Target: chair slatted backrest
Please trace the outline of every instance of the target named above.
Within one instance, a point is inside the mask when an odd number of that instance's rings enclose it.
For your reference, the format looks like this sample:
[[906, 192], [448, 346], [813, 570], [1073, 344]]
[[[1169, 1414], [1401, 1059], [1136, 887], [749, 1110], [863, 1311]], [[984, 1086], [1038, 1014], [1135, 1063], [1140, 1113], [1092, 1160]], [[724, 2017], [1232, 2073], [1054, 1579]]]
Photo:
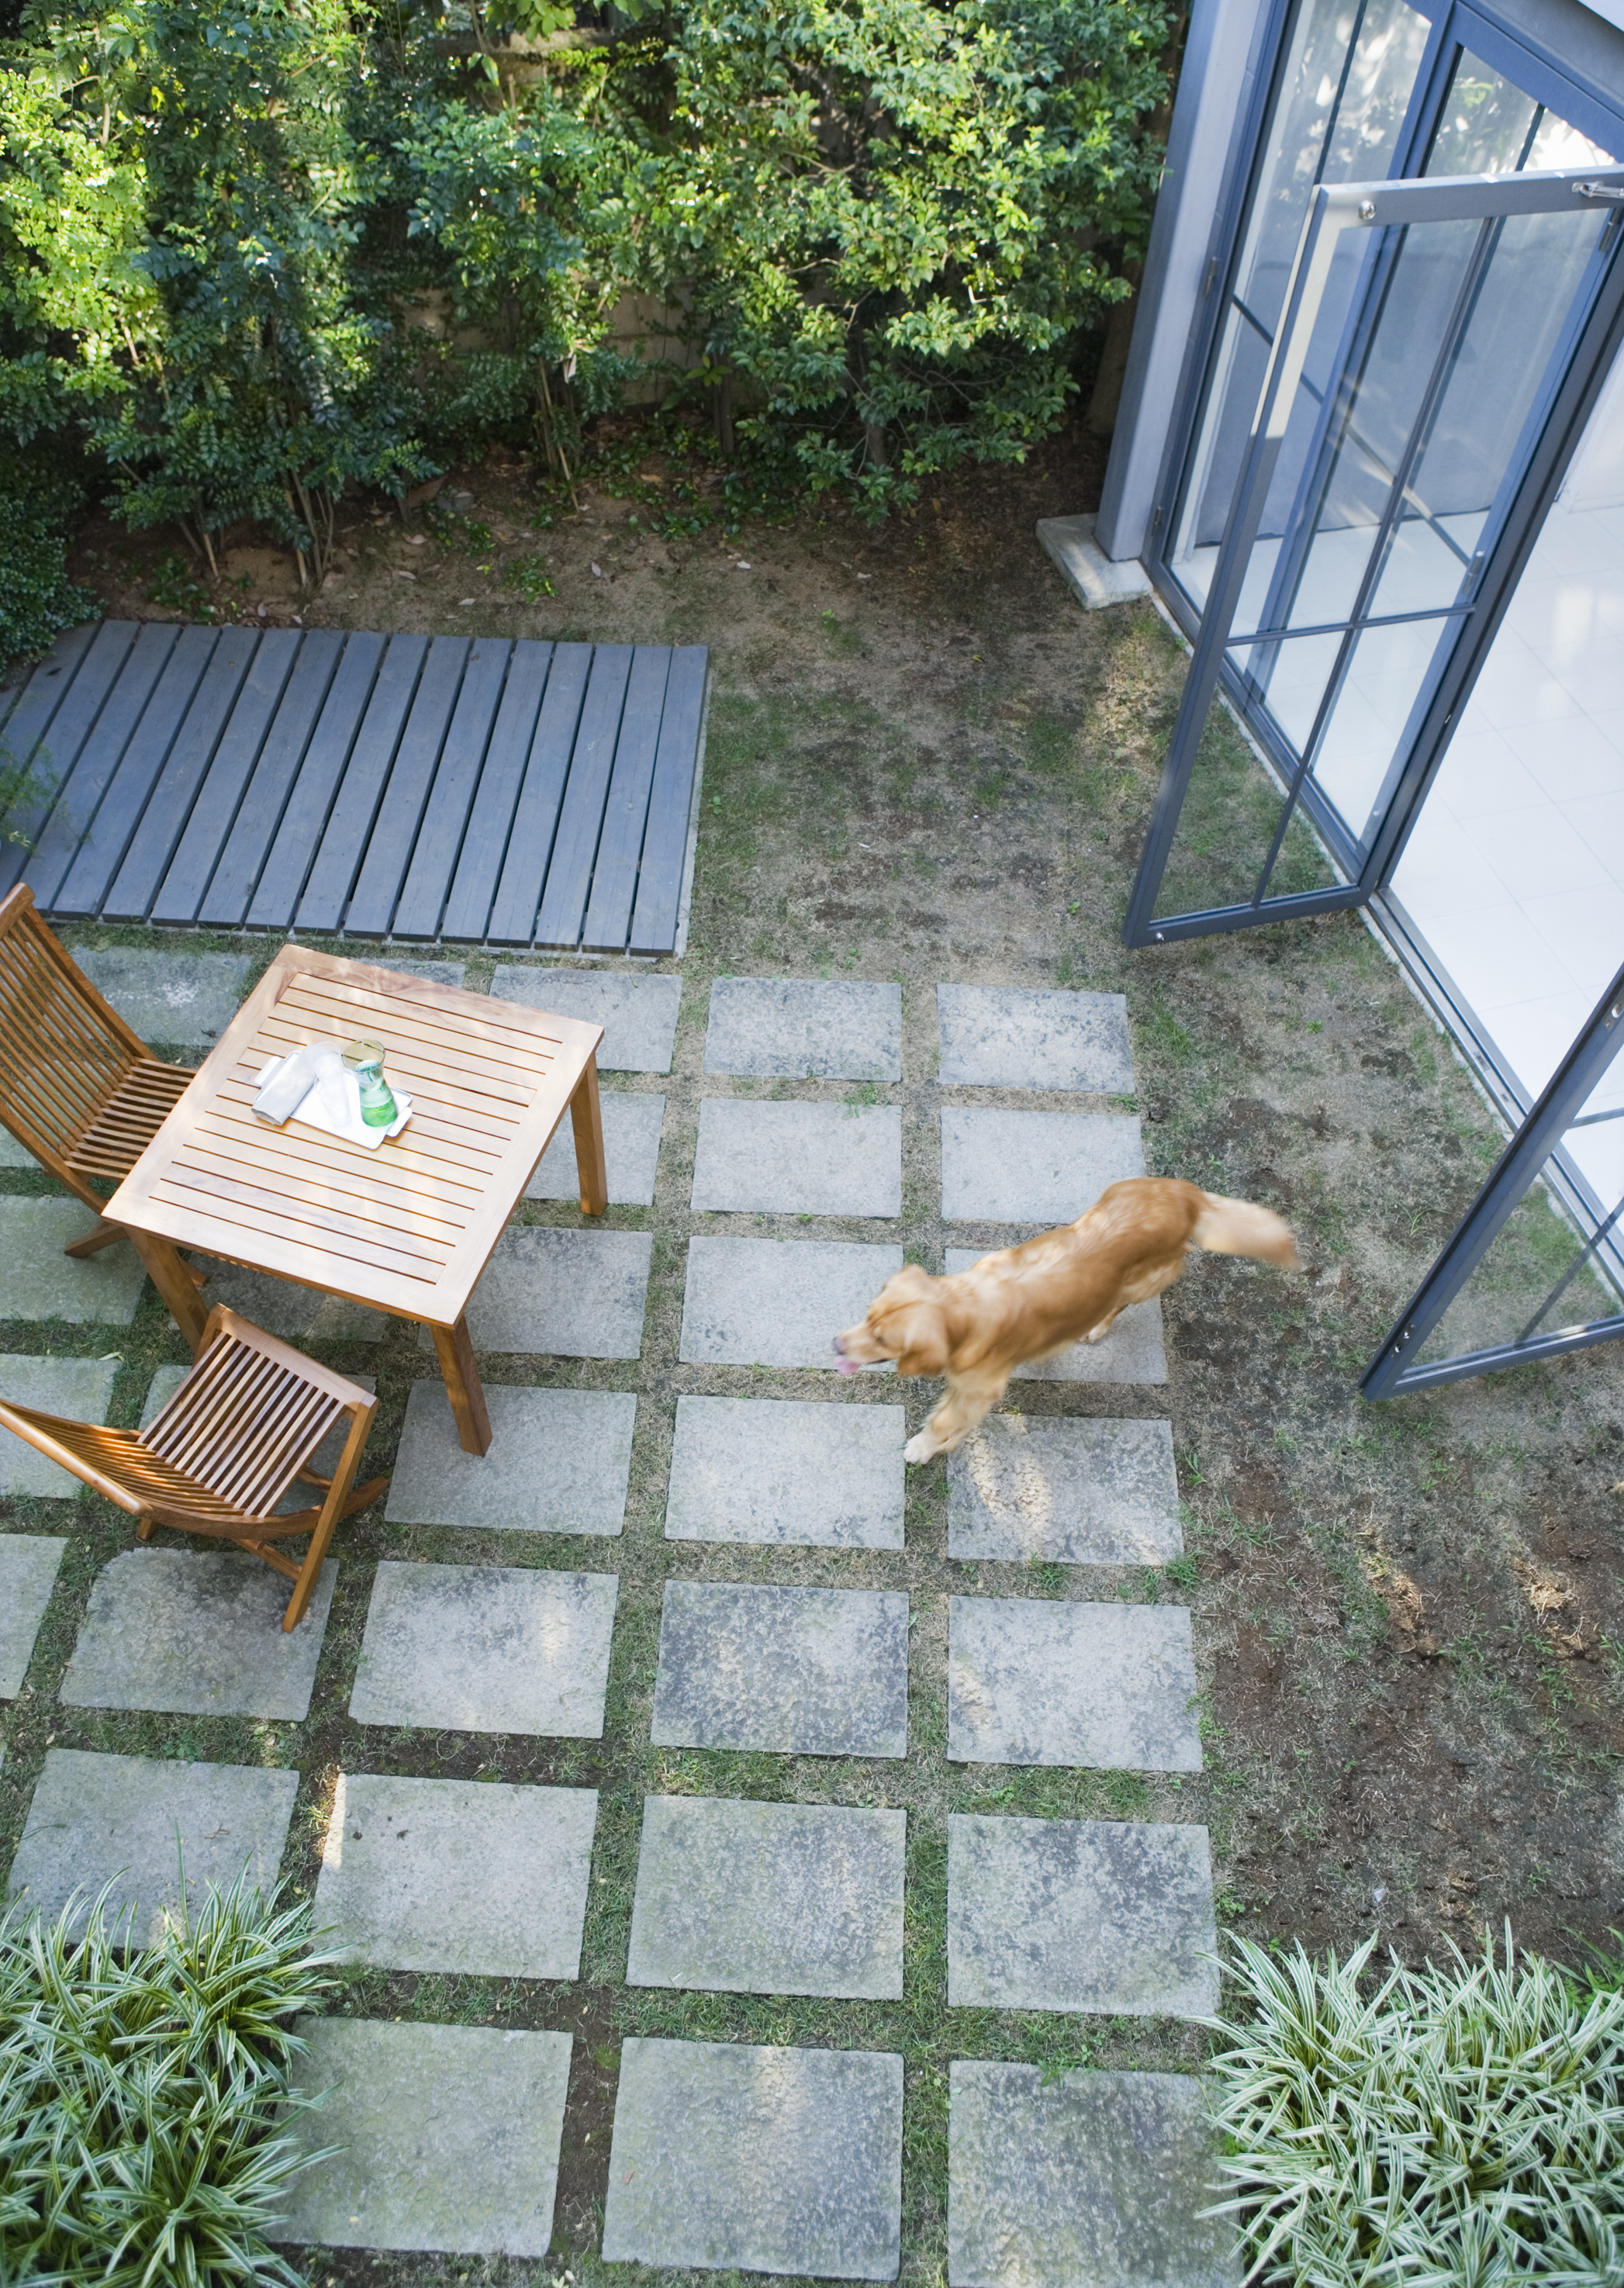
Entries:
[[141, 1435], [147, 1450], [247, 1517], [266, 1517], [343, 1411], [344, 1402], [298, 1368], [312, 1365], [278, 1345], [242, 1340], [227, 1318], [204, 1347], [181, 1388]]
[[95, 1112], [131, 1067], [147, 1055], [145, 1045], [107, 1004], [40, 918], [26, 886], [20, 885], [0, 902], [0, 1119], [57, 1173]]

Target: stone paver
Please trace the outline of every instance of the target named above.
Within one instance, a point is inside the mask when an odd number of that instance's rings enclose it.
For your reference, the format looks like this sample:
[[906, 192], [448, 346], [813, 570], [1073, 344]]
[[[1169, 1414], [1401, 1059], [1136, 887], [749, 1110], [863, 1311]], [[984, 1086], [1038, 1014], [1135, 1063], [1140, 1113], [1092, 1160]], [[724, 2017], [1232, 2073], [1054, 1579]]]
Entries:
[[[665, 1100], [664, 1096], [606, 1089], [599, 1092], [610, 1204], [651, 1206], [654, 1203]], [[572, 1119], [566, 1112], [524, 1194], [527, 1198], [580, 1202], [579, 1175]]]
[[901, 1078], [901, 989], [898, 984], [764, 979], [723, 978], [712, 984], [706, 1036], [704, 1071], [752, 1076], [894, 1082]]
[[653, 1795], [646, 1798], [627, 1977], [630, 1985], [895, 2000], [901, 1998], [906, 1812], [898, 1810]]
[[1240, 2275], [1227, 2220], [1201, 2215], [1212, 2202], [1214, 2138], [1199, 2083], [1192, 2076], [1078, 2070], [1049, 2081], [1036, 2066], [955, 2060], [949, 2068], [948, 2282], [953, 2288], [1239, 2288]]
[[315, 1920], [353, 1960], [392, 1968], [560, 1980], [578, 1977], [598, 1803], [597, 1791], [340, 1773], [316, 1891]]
[[906, 1757], [907, 1745], [908, 1601], [906, 1593], [668, 1580], [665, 1585], [651, 1738], [654, 1744], [847, 1756]]
[[619, 1577], [488, 1567], [385, 1561], [377, 1566], [349, 1714], [362, 1723], [593, 1738], [601, 1737], [611, 1638]]
[[194, 1911], [203, 1905], [210, 1883], [226, 1891], [247, 1866], [252, 1885], [267, 1892], [277, 1876], [299, 1781], [294, 1770], [159, 1760], [52, 1749], [47, 1752], [11, 1872], [9, 1892], [52, 1919], [77, 1889], [84, 1894], [73, 1927], [82, 1928], [90, 1903], [109, 1881], [108, 1923], [128, 1915], [131, 1943], [151, 1943], [161, 1933], [163, 1914], [178, 1909], [180, 1894], [177, 1839], [184, 1862], [187, 1901]]
[[948, 1815], [947, 1944], [949, 2006], [1131, 2014], [1201, 2015], [1216, 2011], [1219, 1989], [1210, 1859], [1206, 1827], [1159, 1823], [1089, 1822]]
[[[639, 1357], [653, 1239], [646, 1232], [566, 1229], [532, 1225], [505, 1231], [471, 1299], [466, 1314], [474, 1347], [478, 1352], [633, 1359]], [[423, 1347], [432, 1347], [425, 1330]]]
[[33, 1170], [40, 1164], [30, 1151], [6, 1130], [0, 1128], [0, 1169]]
[[[1051, 1358], [1018, 1366], [1012, 1379], [1101, 1384], [1166, 1384], [1168, 1375], [1159, 1298], [1122, 1311], [1108, 1336], [1097, 1346], [1080, 1341]], [[970, 1267], [986, 1251], [949, 1247], [945, 1251], [945, 1271], [951, 1274]]]
[[1073, 1221], [1085, 1213], [1110, 1183], [1145, 1174], [1139, 1121], [1136, 1116], [1035, 1110], [1002, 1110], [944, 1107], [941, 1115], [943, 1216], [947, 1219], [1012, 1223], [1049, 1228]]
[[605, 1027], [598, 1055], [598, 1069], [665, 1074], [670, 1070], [681, 993], [681, 978], [674, 974], [635, 975], [622, 972], [532, 968], [503, 965], [495, 969], [491, 988], [492, 996]]
[[940, 1084], [1040, 1091], [1070, 1091], [1112, 1094], [1132, 1092], [1134, 1077], [1124, 995], [1047, 989], [985, 988], [941, 984], [937, 987]]
[[570, 2034], [429, 2023], [388, 2023], [328, 2016], [297, 2022], [310, 2049], [294, 2063], [294, 2087], [309, 2094], [331, 2092], [319, 2110], [295, 2115], [289, 2125], [311, 2150], [337, 2144], [345, 2149], [297, 2177], [278, 2198], [286, 2216], [276, 2238], [324, 2245], [541, 2258], [550, 2246], [572, 2045]]
[[502, 1530], [617, 1536], [622, 1529], [638, 1402], [637, 1394], [484, 1386], [493, 1438], [486, 1456], [469, 1455], [460, 1444], [443, 1383], [423, 1379], [411, 1388], [385, 1513], [387, 1521]]
[[606, 2261], [889, 2282], [899, 2269], [903, 2059], [893, 2054], [715, 2045], [632, 2038], [622, 2047], [603, 2241]]
[[99, 1219], [77, 1200], [44, 1197], [0, 1196], [0, 1263], [5, 1267], [0, 1308], [8, 1318], [24, 1322], [57, 1319], [74, 1323], [130, 1325], [146, 1279], [145, 1270], [132, 1246], [118, 1243], [85, 1259], [64, 1255], [63, 1248], [91, 1234]]
[[36, 1638], [48, 1606], [67, 1541], [55, 1537], [9, 1534], [0, 1537], [0, 1698], [15, 1698], [20, 1692], [32, 1656]]
[[862, 1318], [874, 1297], [903, 1264], [901, 1247], [874, 1243], [803, 1241], [696, 1236], [690, 1241], [679, 1357], [683, 1362], [790, 1367], [835, 1367], [834, 1335]]
[[244, 995], [252, 963], [251, 957], [107, 948], [91, 949], [73, 949], [75, 961], [103, 996], [147, 1044], [206, 1052], [228, 1026]]
[[467, 965], [465, 962], [448, 959], [408, 959], [398, 957], [392, 951], [390, 957], [376, 965], [424, 981], [455, 989], [463, 987]]
[[948, 1555], [956, 1559], [1043, 1560], [1078, 1564], [1162, 1564], [1183, 1553], [1170, 1423], [1164, 1421], [1068, 1418], [1051, 1419], [1008, 1413], [991, 1416], [948, 1460]]
[[691, 1205], [694, 1210], [801, 1213], [826, 1216], [898, 1217], [901, 1209], [901, 1112], [898, 1107], [852, 1108], [811, 1102], [756, 1102], [743, 1100], [709, 1099], [701, 1101]]
[[193, 1258], [209, 1276], [202, 1296], [206, 1306], [225, 1305], [283, 1340], [379, 1340], [390, 1323], [388, 1315], [344, 1298], [328, 1295], [277, 1276], [205, 1256]]
[[[105, 1423], [120, 1362], [117, 1359], [80, 1359], [0, 1355], [0, 1400], [76, 1421]], [[75, 1498], [83, 1490], [83, 1482], [7, 1430], [0, 1430], [0, 1495]]]
[[64, 1704], [184, 1713], [239, 1714], [301, 1722], [306, 1716], [338, 1569], [331, 1557], [325, 1562], [305, 1613], [295, 1631], [285, 1634], [281, 1625], [290, 1592], [289, 1581], [251, 1555], [141, 1546], [115, 1556], [99, 1574], [59, 1693]]
[[678, 1396], [665, 1526], [668, 1539], [899, 1550], [904, 1547], [906, 1412], [901, 1406], [698, 1397]]
[[1190, 1611], [1178, 1606], [962, 1597], [949, 1599], [948, 1754], [951, 1760], [1166, 1771], [1200, 1771], [1201, 1763]]

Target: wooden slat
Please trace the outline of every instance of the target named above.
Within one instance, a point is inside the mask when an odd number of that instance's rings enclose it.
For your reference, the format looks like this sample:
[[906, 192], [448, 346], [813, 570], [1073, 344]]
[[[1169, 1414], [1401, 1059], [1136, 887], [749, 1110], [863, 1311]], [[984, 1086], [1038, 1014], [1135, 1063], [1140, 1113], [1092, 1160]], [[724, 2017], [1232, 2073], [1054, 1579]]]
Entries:
[[217, 647], [219, 632], [211, 628], [184, 626], [139, 727], [116, 765], [92, 824], [53, 899], [51, 910], [57, 915], [92, 916], [99, 913], [107, 891], [143, 816], [167, 757], [177, 738]]
[[108, 919], [144, 920], [189, 814], [194, 798], [207, 772], [261, 640], [257, 632], [232, 626], [220, 632], [203, 678], [162, 765], [161, 782], [147, 806], [101, 909]]
[[[20, 692], [14, 693], [4, 723], [5, 754], [9, 764], [26, 764], [68, 692], [78, 666], [98, 635], [98, 624], [92, 623], [66, 632], [57, 639], [50, 655], [33, 669]], [[11, 887], [20, 873], [26, 854], [14, 845], [0, 848], [0, 892]]]
[[275, 717], [197, 910], [196, 918], [204, 926], [232, 926], [242, 921], [301, 767], [345, 647], [345, 638], [336, 631], [316, 630], [305, 634]]
[[512, 654], [510, 640], [480, 639], [474, 643], [393, 916], [392, 933], [404, 938], [431, 939], [439, 933], [441, 917], [480, 781]]
[[625, 949], [630, 923], [671, 658], [669, 647], [640, 647], [635, 651], [580, 941], [587, 949], [618, 951]]
[[181, 633], [178, 624], [156, 623], [142, 626], [67, 786], [58, 798], [23, 871], [41, 910], [51, 910], [54, 896], [92, 825], [96, 814]]
[[557, 824], [592, 663], [593, 647], [579, 644], [559, 644], [555, 650], [487, 931], [490, 941], [528, 946], [534, 940], [538, 910], [556, 836]]
[[387, 786], [344, 918], [344, 927], [359, 934], [382, 936], [389, 931], [397, 899], [471, 647], [467, 638], [437, 638], [432, 642], [408, 723], [402, 734]]
[[441, 933], [447, 939], [481, 941], [506, 853], [553, 653], [551, 643], [522, 640], [516, 643], [500, 711], [492, 735], [441, 923]]
[[[63, 671], [49, 660], [36, 673], [47, 686], [31, 712], [34, 683], [15, 714], [7, 744], [11, 762], [28, 766], [36, 789], [12, 807], [6, 821], [8, 835], [17, 838], [0, 845], [0, 892], [9, 889], [25, 870], [28, 852], [69, 782], [74, 767], [135, 640], [137, 623], [110, 620], [98, 626], [86, 653], [75, 661], [71, 675], [58, 687]], [[33, 716], [46, 710], [50, 719], [35, 733]]]
[[193, 920], [280, 709], [303, 640], [298, 631], [278, 629], [262, 633], [244, 682], [149, 907], [155, 922], [176, 924]]
[[[353, 751], [360, 761], [357, 743], [376, 686], [387, 640], [378, 634], [350, 634], [318, 722], [278, 823], [250, 905], [230, 918], [254, 926], [281, 929], [290, 925]], [[403, 652], [396, 681], [405, 682], [409, 666]], [[413, 681], [422, 654], [418, 650], [408, 670]], [[210, 893], [210, 907], [215, 905], [218, 876]]]
[[631, 646], [601, 644], [596, 649], [535, 929], [536, 941], [541, 944], [574, 947], [579, 941], [633, 657]]
[[684, 647], [675, 649], [668, 685], [628, 948], [632, 953], [668, 953], [674, 950], [694, 782], [703, 718], [709, 655], [703, 647]]
[[392, 637], [368, 698], [366, 715], [358, 731], [297, 908], [297, 927], [308, 931], [330, 932], [338, 929], [366, 848], [429, 654], [429, 640], [415, 634]]

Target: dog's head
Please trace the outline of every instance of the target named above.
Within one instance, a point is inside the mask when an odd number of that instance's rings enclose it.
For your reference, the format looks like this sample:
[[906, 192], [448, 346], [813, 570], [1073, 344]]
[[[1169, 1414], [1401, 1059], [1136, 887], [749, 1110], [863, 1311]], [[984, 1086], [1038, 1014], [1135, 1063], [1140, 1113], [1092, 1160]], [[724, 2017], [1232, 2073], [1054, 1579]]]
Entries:
[[863, 1321], [833, 1338], [840, 1372], [849, 1374], [867, 1364], [894, 1360], [901, 1375], [934, 1378], [947, 1371], [951, 1341], [942, 1283], [915, 1266], [907, 1266], [888, 1282], [870, 1307]]

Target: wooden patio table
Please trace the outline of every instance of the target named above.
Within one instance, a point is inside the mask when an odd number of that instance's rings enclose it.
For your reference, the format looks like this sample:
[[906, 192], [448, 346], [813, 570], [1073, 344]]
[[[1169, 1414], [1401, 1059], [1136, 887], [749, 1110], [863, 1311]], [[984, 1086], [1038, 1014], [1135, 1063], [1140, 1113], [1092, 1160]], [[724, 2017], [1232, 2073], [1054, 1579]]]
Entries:
[[[603, 1028], [289, 944], [281, 951], [104, 1211], [126, 1230], [180, 1330], [195, 1351], [209, 1308], [177, 1249], [184, 1245], [424, 1324], [431, 1330], [463, 1450], [484, 1454], [492, 1435], [465, 1317], [468, 1300], [567, 1106], [573, 1118], [583, 1212], [602, 1213], [608, 1196], [595, 1060]], [[342, 1046], [360, 1037], [383, 1044], [386, 1077], [413, 1098], [413, 1115], [400, 1133], [372, 1150], [293, 1120], [276, 1128], [251, 1109], [263, 1066], [313, 1040]]]

